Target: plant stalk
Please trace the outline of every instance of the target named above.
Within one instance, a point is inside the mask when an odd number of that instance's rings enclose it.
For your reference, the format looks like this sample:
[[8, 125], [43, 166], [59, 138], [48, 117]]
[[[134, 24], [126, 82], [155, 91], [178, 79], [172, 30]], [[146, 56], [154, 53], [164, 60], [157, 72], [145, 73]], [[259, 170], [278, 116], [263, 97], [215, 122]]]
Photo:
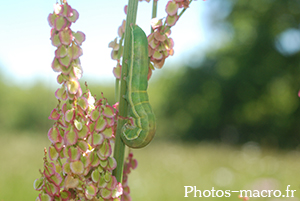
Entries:
[[[127, 90], [126, 83], [125, 79], [128, 73], [127, 74], [128, 65], [128, 61], [130, 57], [130, 51], [128, 51], [130, 48], [130, 25], [136, 23], [136, 19], [138, 4], [138, 0], [129, 0], [128, 5], [126, 22], [124, 47], [122, 65], [121, 80], [119, 106], [119, 115], [122, 117], [127, 117], [128, 105], [127, 100], [126, 102], [125, 95]], [[125, 145], [121, 138], [121, 131], [124, 124], [127, 120], [123, 118], [119, 118], [118, 121], [117, 127], [117, 131], [115, 137], [114, 157], [117, 161], [117, 165], [116, 169], [113, 170], [113, 174], [116, 178], [118, 182], [122, 183], [123, 167], [124, 163]]]
[[[153, 0], [152, 13], [152, 18], [150, 19], [156, 18], [157, 14], [157, 1]], [[154, 31], [151, 25], [151, 33], [155, 32]]]

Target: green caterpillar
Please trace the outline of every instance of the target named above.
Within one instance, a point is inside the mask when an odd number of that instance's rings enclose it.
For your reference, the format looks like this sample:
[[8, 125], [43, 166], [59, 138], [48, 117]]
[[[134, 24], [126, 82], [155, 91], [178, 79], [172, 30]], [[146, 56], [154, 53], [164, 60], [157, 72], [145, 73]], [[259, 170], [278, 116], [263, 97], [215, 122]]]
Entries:
[[137, 25], [131, 26], [130, 47], [130, 58], [128, 61], [128, 71], [126, 79], [127, 87], [126, 99], [129, 104], [129, 111], [128, 116], [132, 118], [132, 121], [125, 123], [122, 129], [122, 139], [126, 145], [132, 148], [141, 148], [147, 145], [153, 138], [155, 134], [156, 128], [156, 123], [155, 116], [150, 105], [147, 92], [148, 83], [147, 79], [148, 71], [148, 41], [146, 36], [143, 30]]

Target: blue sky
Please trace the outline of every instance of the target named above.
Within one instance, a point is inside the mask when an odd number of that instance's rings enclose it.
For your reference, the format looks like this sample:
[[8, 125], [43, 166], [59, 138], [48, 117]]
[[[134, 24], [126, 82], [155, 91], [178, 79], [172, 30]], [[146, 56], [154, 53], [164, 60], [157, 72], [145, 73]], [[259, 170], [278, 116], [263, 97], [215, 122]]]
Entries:
[[[55, 84], [57, 73], [53, 72], [50, 66], [54, 56], [55, 47], [51, 46], [50, 35], [50, 28], [47, 21], [47, 15], [53, 11], [53, 5], [57, 2], [54, 0], [14, 0], [1, 2], [0, 23], [0, 67], [6, 78], [8, 78], [18, 84], [32, 83], [37, 80], [42, 80], [50, 85]], [[128, 1], [124, 0], [105, 1], [93, 0], [86, 1], [80, 0], [69, 0], [68, 3], [79, 12], [79, 20], [71, 27], [73, 31], [83, 31], [86, 35], [86, 40], [83, 44], [83, 56], [80, 58], [84, 72], [82, 79], [87, 81], [91, 80], [103, 83], [114, 83], [114, 78], [111, 70], [117, 63], [110, 58], [111, 49], [108, 47], [108, 43], [117, 37], [117, 30], [122, 21], [126, 17], [123, 10]], [[155, 71], [154, 75], [165, 68], [169, 68], [183, 64], [190, 58], [189, 54], [197, 48], [205, 47], [207, 43], [207, 38], [205, 35], [204, 20], [201, 16], [205, 7], [206, 9], [210, 1], [198, 1], [193, 1], [188, 9], [173, 28], [171, 36], [174, 40], [175, 44], [174, 49], [175, 53], [174, 56], [168, 58], [166, 63], [163, 69]], [[152, 3], [140, 2], [138, 12], [137, 23], [148, 35], [151, 29], [149, 24], [151, 15]], [[166, 17], [165, 8], [167, 0], [160, 0], [158, 6], [158, 18]]]

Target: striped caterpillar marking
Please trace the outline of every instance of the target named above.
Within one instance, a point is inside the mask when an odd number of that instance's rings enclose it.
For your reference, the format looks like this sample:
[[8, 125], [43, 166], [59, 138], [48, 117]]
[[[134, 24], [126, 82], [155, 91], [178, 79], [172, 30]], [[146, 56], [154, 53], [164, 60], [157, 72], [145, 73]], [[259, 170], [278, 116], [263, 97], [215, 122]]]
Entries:
[[126, 145], [132, 148], [141, 148], [147, 145], [153, 138], [155, 134], [156, 128], [156, 123], [155, 116], [150, 105], [147, 92], [148, 83], [147, 79], [148, 71], [148, 41], [146, 36], [143, 30], [137, 25], [131, 26], [130, 49], [131, 54], [128, 63], [128, 73], [126, 78], [127, 88], [126, 100], [128, 101], [130, 107], [128, 116], [133, 120], [125, 123], [122, 129], [122, 139]]

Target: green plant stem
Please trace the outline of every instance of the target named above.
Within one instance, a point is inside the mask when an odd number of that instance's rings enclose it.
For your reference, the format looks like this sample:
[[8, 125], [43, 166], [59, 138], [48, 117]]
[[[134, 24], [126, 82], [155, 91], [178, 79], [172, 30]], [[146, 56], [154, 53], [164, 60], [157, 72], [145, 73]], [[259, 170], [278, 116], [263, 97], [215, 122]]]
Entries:
[[[156, 18], [157, 14], [157, 1], [153, 0], [152, 13], [152, 18], [150, 19]], [[151, 25], [151, 33], [155, 32], [154, 31]]]
[[[138, 4], [138, 0], [129, 0], [128, 5], [126, 24], [125, 31], [125, 35], [124, 48], [122, 64], [121, 81], [119, 107], [119, 116], [123, 117], [127, 117], [128, 105], [128, 104], [124, 97], [125, 97], [126, 91], [127, 90], [125, 78], [127, 75], [128, 61], [130, 57], [130, 51], [128, 51], [130, 48], [130, 25], [136, 23], [136, 19]], [[113, 174], [116, 178], [118, 182], [122, 183], [122, 178], [124, 161], [125, 145], [122, 140], [121, 137], [121, 130], [126, 120], [122, 118], [118, 119], [117, 131], [115, 137], [114, 158], [115, 158], [117, 162], [117, 166], [115, 170], [114, 169]]]
[[119, 100], [119, 95], [120, 81], [119, 83], [120, 79], [116, 78], [115, 85], [115, 102], [118, 102]]
[[[170, 26], [166, 26], [166, 22], [165, 20], [164, 27], [166, 27], [164, 31], [164, 32], [161, 33], [161, 35], [165, 34], [166, 33], [170, 30], [171, 27]], [[179, 19], [183, 14], [186, 10], [186, 8], [184, 8], [180, 13], [178, 16], [179, 16], [178, 19], [179, 21]], [[189, 6], [191, 4], [193, 0], [190, 0], [189, 2]]]
[[[184, 8], [179, 15], [179, 19], [180, 18], [182, 14], [186, 11], [186, 8]], [[189, 6], [191, 4], [193, 0], [190, 0], [189, 2]]]

